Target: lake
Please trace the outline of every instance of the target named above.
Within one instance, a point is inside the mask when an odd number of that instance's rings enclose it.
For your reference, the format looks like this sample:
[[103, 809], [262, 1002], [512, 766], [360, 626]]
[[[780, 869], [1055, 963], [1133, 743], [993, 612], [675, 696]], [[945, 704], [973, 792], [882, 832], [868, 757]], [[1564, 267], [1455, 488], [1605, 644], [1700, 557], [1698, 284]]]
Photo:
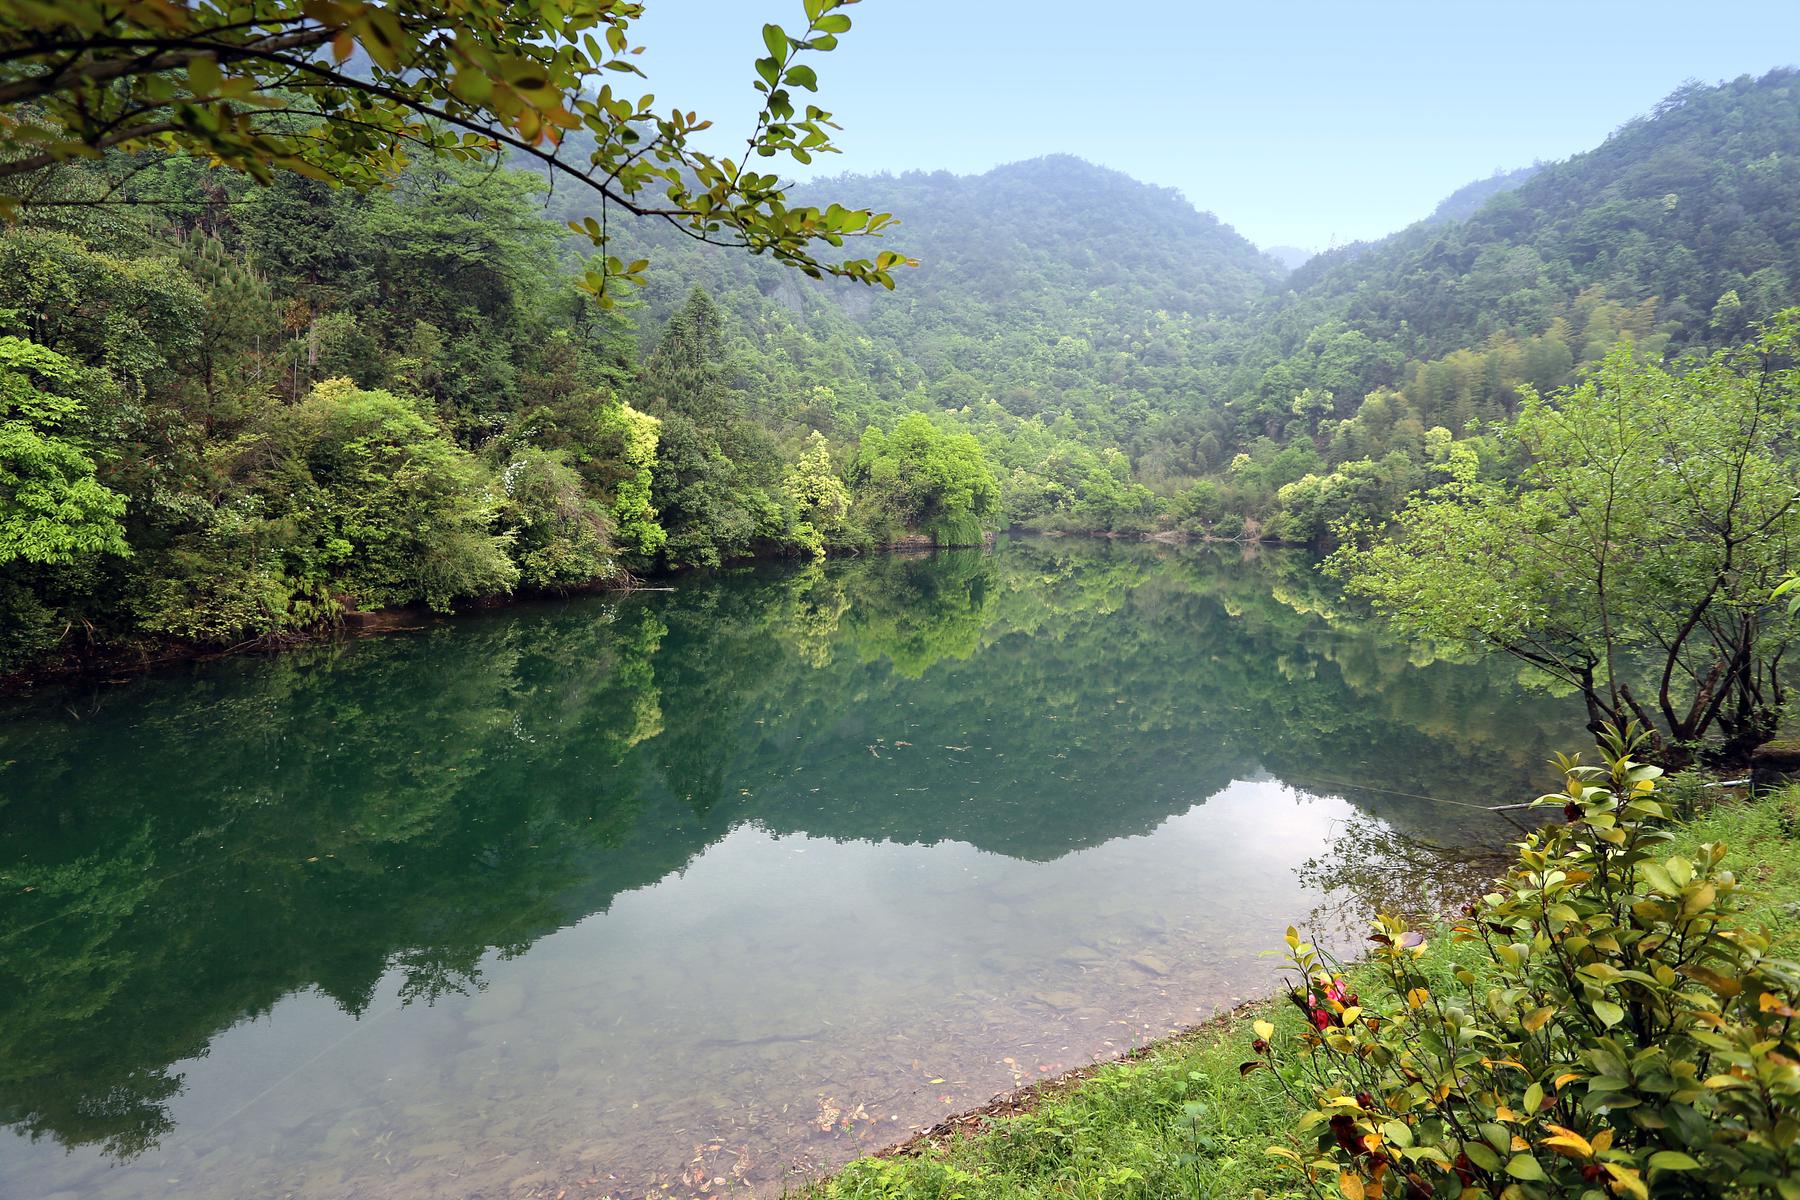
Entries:
[[1362, 903], [1328, 885], [1333, 844], [1392, 841], [1412, 856], [1496, 848], [1512, 830], [1479, 810], [1545, 790], [1547, 754], [1584, 743], [1577, 706], [1524, 690], [1511, 664], [1433, 659], [1349, 613], [1304, 555], [1027, 538], [979, 550], [752, 568], [681, 580], [673, 590], [540, 602], [267, 657], [238, 657], [40, 693], [0, 716], [0, 1197], [108, 1198], [471, 1197], [765, 1194], [1020, 1085], [1127, 1049], [1275, 986], [1275, 963], [1259, 954], [1311, 911], [1329, 924]]

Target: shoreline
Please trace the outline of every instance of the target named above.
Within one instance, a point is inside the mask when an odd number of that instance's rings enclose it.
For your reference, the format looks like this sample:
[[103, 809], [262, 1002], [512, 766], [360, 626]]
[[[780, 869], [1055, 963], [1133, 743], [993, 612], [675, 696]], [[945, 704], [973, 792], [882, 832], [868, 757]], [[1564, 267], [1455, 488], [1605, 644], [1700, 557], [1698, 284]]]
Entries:
[[[791, 1188], [796, 1200], [851, 1200], [877, 1194], [885, 1200], [936, 1200], [958, 1194], [973, 1200], [1055, 1200], [1072, 1195], [1109, 1194], [1121, 1179], [1137, 1185], [1123, 1190], [1136, 1195], [1204, 1194], [1242, 1196], [1279, 1193], [1294, 1182], [1291, 1172], [1267, 1153], [1269, 1146], [1292, 1144], [1303, 1108], [1272, 1070], [1245, 1069], [1243, 1064], [1264, 1065], [1252, 1042], [1254, 1017], [1268, 1017], [1280, 1030], [1296, 1020], [1276, 992], [1120, 1055], [1004, 1095]], [[1693, 856], [1704, 842], [1723, 842], [1742, 889], [1735, 912], [1744, 925], [1766, 929], [1782, 955], [1800, 943], [1800, 907], [1792, 899], [1800, 885], [1799, 785], [1755, 793], [1726, 792], [1671, 827], [1673, 850]], [[1480, 970], [1481, 954], [1460, 950], [1441, 919], [1424, 923], [1436, 973], [1448, 972], [1467, 956], [1469, 969]], [[1343, 963], [1354, 988], [1391, 1005], [1365, 962]]]
[[[616, 584], [598, 580], [555, 592], [523, 592], [470, 599], [448, 612], [434, 612], [420, 604], [365, 611], [352, 609], [336, 620], [307, 628], [268, 633], [230, 645], [212, 645], [149, 637], [131, 639], [105, 649], [63, 654], [0, 676], [0, 701], [29, 697], [36, 689], [90, 683], [118, 683], [162, 668], [245, 655], [272, 655], [335, 641], [424, 628], [426, 624], [536, 602], [556, 601], [586, 596], [676, 591], [675, 582], [703, 571], [804, 559], [804, 555], [772, 552], [735, 558], [715, 567], [680, 567]], [[1040, 531], [1015, 526], [1000, 533], [1047, 538], [1088, 538], [1169, 545], [1236, 544], [1251, 549], [1265, 545], [1284, 546], [1288, 543], [1215, 538], [1175, 530], [1122, 533], [1110, 531]], [[918, 556], [946, 550], [993, 549], [997, 533], [988, 533], [980, 546], [939, 546], [926, 535], [913, 535], [871, 547], [828, 551], [828, 557], [845, 558], [866, 554]]]
[[[861, 1157], [880, 1159], [915, 1157], [943, 1148], [959, 1140], [985, 1133], [999, 1120], [1034, 1112], [1045, 1103], [1076, 1089], [1106, 1069], [1176, 1051], [1208, 1037], [1225, 1034], [1232, 1025], [1279, 1002], [1279, 996], [1273, 995], [1243, 1002], [1195, 1024], [1185, 1026], [1143, 1044], [1015, 1089], [997, 1093], [987, 1102], [952, 1115], [893, 1144]], [[813, 1183], [822, 1183], [839, 1172], [833, 1171]]]

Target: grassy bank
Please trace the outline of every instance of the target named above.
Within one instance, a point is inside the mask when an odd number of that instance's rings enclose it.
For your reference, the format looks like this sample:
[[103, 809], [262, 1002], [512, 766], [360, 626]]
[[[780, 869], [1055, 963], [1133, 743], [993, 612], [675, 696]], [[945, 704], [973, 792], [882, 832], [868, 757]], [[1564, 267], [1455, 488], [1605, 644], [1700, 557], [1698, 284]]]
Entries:
[[[1250, 1022], [1257, 1016], [1291, 1022], [1295, 1016], [1285, 1001], [1272, 1000], [1154, 1048], [1138, 1060], [1104, 1066], [1062, 1088], [1049, 1088], [1028, 1111], [994, 1120], [970, 1136], [923, 1142], [912, 1152], [860, 1160], [808, 1190], [809, 1200], [976, 1200], [987, 1197], [1246, 1197], [1263, 1188], [1279, 1195], [1295, 1178], [1277, 1169], [1264, 1150], [1279, 1140], [1296, 1112], [1268, 1070], [1240, 1076], [1239, 1065], [1252, 1058]], [[1766, 926], [1791, 949], [1800, 939], [1800, 786], [1745, 801], [1719, 804], [1677, 832], [1679, 849], [1721, 840], [1730, 848], [1728, 863], [1745, 889], [1747, 923]], [[1456, 959], [1474, 957], [1440, 937], [1428, 953], [1435, 970], [1447, 975]]]

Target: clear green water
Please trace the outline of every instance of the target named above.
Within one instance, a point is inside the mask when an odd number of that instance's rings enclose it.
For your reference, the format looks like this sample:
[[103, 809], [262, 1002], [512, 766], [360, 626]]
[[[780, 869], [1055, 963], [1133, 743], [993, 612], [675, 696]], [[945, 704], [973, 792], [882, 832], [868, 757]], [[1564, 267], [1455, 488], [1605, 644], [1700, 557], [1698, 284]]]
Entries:
[[1034, 540], [973, 552], [740, 571], [661, 592], [533, 605], [270, 658], [239, 658], [37, 696], [0, 722], [0, 1192], [8, 1197], [486, 1197], [759, 1191], [881, 1145], [1003, 1089], [1122, 1049], [1272, 985], [1265, 948], [1321, 898], [1304, 866], [1351, 819], [1452, 845], [1496, 844], [1506, 833], [1425, 795], [1486, 804], [1533, 792], [1547, 751], [1581, 735], [1569, 706], [1522, 693], [1507, 669], [1421, 660], [1343, 615], [1302, 557]]

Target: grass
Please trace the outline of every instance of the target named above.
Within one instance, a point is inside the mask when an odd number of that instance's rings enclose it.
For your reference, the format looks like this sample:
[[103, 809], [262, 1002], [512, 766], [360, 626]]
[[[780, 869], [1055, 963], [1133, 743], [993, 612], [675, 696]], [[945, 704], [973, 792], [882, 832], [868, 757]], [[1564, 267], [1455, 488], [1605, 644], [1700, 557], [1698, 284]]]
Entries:
[[[1050, 1090], [1031, 1111], [994, 1120], [974, 1135], [925, 1146], [917, 1153], [859, 1160], [803, 1192], [806, 1200], [984, 1200], [989, 1197], [1127, 1198], [1248, 1197], [1263, 1189], [1279, 1195], [1294, 1177], [1278, 1169], [1264, 1153], [1298, 1114], [1268, 1070], [1240, 1075], [1239, 1065], [1253, 1058], [1251, 1020], [1287, 1008], [1286, 1001], [1272, 1000], [1155, 1047], [1138, 1060], [1104, 1066], [1065, 1088]], [[1746, 894], [1745, 922], [1769, 928], [1790, 951], [1800, 939], [1800, 786], [1715, 806], [1677, 831], [1679, 849], [1722, 840]], [[1446, 977], [1456, 960], [1475, 963], [1474, 948], [1436, 939], [1428, 958]]]

